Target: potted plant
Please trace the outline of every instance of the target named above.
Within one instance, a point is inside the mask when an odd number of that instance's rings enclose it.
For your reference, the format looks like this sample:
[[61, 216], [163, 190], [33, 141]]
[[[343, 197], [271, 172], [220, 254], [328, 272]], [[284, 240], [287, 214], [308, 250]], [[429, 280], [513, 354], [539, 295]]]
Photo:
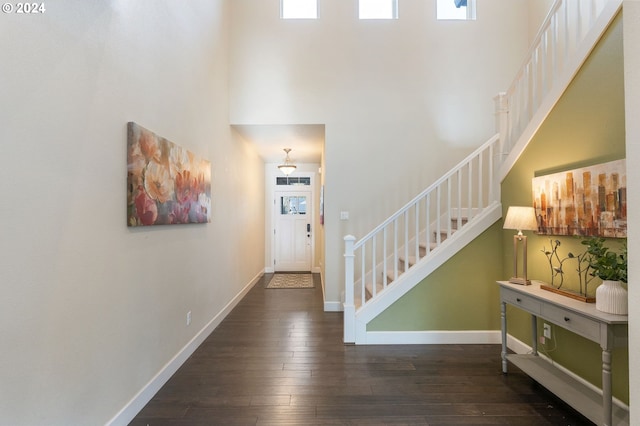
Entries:
[[599, 237], [592, 237], [582, 241], [582, 244], [587, 245], [587, 258], [590, 271], [589, 274], [599, 278], [603, 281], [596, 291], [596, 309], [608, 313], [626, 315], [628, 314], [628, 298], [627, 291], [620, 283], [627, 283], [627, 253], [626, 240], [624, 243], [622, 249], [619, 253], [612, 251], [604, 245], [606, 239]]

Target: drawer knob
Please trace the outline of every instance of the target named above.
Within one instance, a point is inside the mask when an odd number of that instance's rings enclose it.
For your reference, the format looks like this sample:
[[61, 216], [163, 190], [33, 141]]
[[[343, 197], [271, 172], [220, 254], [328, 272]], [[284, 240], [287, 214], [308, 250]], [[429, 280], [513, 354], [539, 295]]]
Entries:
[[565, 316], [564, 319], [565, 322], [569, 322], [570, 320], [570, 318]]
[[521, 301], [521, 299], [520, 298], [516, 298], [516, 300], [519, 304]]

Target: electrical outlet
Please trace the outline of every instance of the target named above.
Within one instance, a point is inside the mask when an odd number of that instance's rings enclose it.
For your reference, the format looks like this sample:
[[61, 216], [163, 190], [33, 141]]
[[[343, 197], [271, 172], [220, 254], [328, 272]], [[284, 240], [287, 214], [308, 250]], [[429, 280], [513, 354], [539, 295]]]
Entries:
[[552, 338], [551, 337], [551, 325], [546, 323], [544, 323], [543, 326], [543, 336], [548, 339]]
[[186, 317], [186, 324], [188, 327], [191, 323], [191, 311], [188, 311]]

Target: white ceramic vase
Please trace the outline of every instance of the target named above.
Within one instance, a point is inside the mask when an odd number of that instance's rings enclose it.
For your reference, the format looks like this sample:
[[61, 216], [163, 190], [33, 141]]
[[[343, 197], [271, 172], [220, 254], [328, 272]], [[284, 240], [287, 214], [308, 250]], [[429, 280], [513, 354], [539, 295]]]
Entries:
[[596, 309], [603, 312], [613, 314], [624, 315], [628, 315], [628, 294], [626, 289], [622, 286], [620, 281], [603, 280], [602, 284], [596, 288]]

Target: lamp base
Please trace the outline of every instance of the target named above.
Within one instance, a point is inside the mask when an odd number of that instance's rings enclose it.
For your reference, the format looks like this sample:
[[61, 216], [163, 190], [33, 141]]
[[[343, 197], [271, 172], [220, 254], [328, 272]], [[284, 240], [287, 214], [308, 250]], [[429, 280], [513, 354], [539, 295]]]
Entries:
[[531, 281], [527, 279], [520, 277], [513, 277], [508, 281], [511, 283], [521, 285], [531, 285]]

